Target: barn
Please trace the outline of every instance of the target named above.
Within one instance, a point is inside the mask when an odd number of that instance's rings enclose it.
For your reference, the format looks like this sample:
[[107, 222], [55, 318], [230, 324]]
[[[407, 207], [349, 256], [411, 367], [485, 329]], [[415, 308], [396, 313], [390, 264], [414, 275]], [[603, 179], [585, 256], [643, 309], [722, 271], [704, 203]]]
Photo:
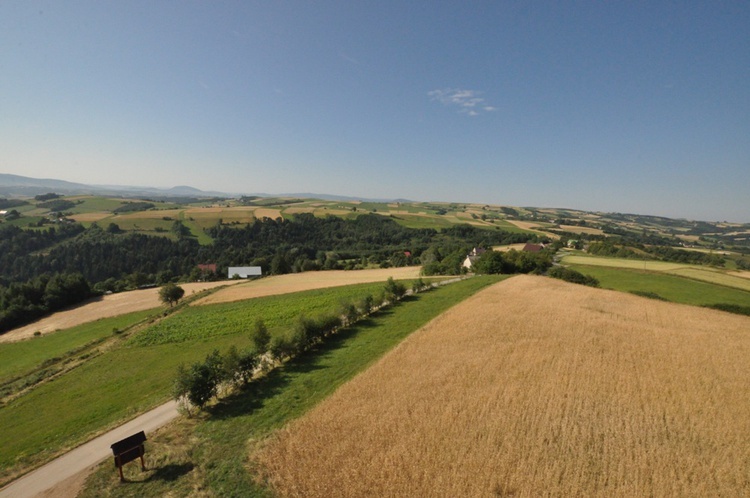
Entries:
[[262, 276], [262, 271], [260, 266], [252, 266], [248, 267], [228, 267], [228, 278], [232, 278], [236, 276], [243, 278], [247, 278], [259, 276]]

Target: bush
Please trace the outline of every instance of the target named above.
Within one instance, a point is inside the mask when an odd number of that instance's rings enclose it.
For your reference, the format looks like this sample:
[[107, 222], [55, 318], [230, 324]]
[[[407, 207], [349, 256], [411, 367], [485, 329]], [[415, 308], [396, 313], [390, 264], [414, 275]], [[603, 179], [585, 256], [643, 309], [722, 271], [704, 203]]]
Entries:
[[650, 299], [654, 299], [659, 300], [666, 301], [668, 300], [659, 295], [653, 292], [645, 291], [633, 290], [629, 293], [643, 297], [645, 297]]
[[250, 337], [253, 344], [257, 352], [262, 354], [269, 350], [269, 345], [271, 340], [271, 336], [265, 324], [262, 319], [258, 319], [255, 323], [255, 325]]
[[360, 315], [358, 309], [353, 303], [349, 302], [342, 302], [340, 309], [340, 313], [341, 317], [340, 324], [345, 327], [350, 325], [356, 322]]
[[719, 304], [707, 305], [706, 307], [731, 313], [745, 315], [750, 316], [750, 306], [745, 306], [733, 304], [723, 303], [717, 303]]
[[372, 311], [374, 305], [374, 301], [373, 296], [368, 294], [368, 295], [362, 298], [359, 303], [358, 308], [361, 316], [365, 316], [369, 315]]
[[548, 271], [548, 276], [570, 282], [595, 287], [599, 287], [599, 281], [593, 277], [585, 275], [577, 271], [559, 266], [557, 266]]
[[226, 379], [226, 372], [224, 368], [224, 362], [218, 350], [214, 350], [202, 363], [195, 363], [188, 370], [183, 363], [179, 366], [173, 388], [173, 397], [178, 400], [187, 398], [190, 403], [202, 409], [210, 399], [217, 395], [220, 383]]
[[278, 361], [282, 361], [293, 356], [296, 351], [295, 345], [290, 334], [279, 334], [272, 337], [269, 346], [269, 351], [274, 359]]
[[389, 277], [386, 283], [385, 287], [386, 299], [389, 301], [394, 302], [400, 299], [404, 296], [406, 292], [406, 288], [404, 284], [396, 281], [391, 277]]

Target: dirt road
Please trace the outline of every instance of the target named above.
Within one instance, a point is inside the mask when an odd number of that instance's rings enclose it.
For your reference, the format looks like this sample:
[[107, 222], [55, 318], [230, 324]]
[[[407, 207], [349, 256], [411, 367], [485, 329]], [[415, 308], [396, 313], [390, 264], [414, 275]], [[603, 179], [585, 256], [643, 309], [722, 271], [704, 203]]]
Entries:
[[0, 498], [20, 498], [46, 496], [58, 498], [75, 497], [89, 472], [94, 466], [112, 455], [110, 444], [140, 431], [145, 431], [147, 438], [149, 433], [166, 424], [178, 416], [176, 401], [171, 401], [141, 415], [121, 426], [84, 444], [11, 483], [0, 490]]

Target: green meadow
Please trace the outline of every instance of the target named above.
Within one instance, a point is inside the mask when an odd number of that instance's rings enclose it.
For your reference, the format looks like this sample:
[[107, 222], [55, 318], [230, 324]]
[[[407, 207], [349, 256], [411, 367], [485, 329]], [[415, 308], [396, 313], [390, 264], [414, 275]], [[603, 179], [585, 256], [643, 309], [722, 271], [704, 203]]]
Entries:
[[113, 336], [115, 329], [121, 331], [155, 314], [157, 310], [150, 310], [137, 312], [99, 320], [71, 328], [59, 333], [52, 333], [17, 342], [0, 343], [0, 384], [38, 368], [55, 360], [63, 358], [73, 352]]
[[742, 306], [750, 306], [750, 292], [713, 283], [700, 281], [666, 273], [653, 272], [633, 269], [596, 266], [573, 265], [569, 267], [598, 279], [602, 287], [626, 292], [651, 293], [672, 302], [702, 306], [720, 304], [730, 304]]

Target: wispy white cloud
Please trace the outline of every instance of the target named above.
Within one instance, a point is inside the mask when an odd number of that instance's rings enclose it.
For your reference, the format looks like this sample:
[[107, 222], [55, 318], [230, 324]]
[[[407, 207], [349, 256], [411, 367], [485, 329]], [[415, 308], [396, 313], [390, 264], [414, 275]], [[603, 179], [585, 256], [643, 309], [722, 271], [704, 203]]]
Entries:
[[475, 90], [471, 90], [448, 88], [429, 91], [428, 94], [431, 100], [439, 102], [447, 106], [457, 108], [460, 113], [468, 114], [470, 116], [476, 116], [483, 112], [493, 112], [497, 110], [494, 106], [488, 104], [483, 97], [479, 96], [483, 93]]
[[358, 60], [350, 56], [343, 52], [339, 52], [339, 57], [344, 60], [353, 64], [359, 65], [360, 63]]

